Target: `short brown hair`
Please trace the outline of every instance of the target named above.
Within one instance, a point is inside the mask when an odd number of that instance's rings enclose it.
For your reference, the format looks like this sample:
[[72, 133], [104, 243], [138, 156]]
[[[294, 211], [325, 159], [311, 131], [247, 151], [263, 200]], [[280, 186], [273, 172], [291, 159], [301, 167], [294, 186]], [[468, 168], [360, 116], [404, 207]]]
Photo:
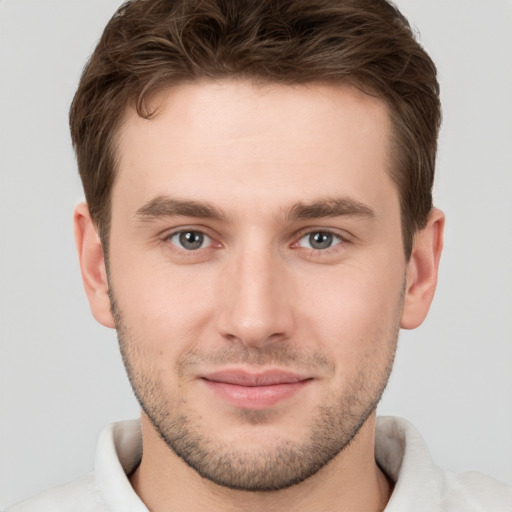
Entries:
[[431, 59], [416, 40], [407, 21], [392, 4], [384, 0], [131, 0], [122, 5], [109, 22], [83, 73], [70, 110], [70, 127], [80, 173], [92, 219], [97, 224], [103, 243], [107, 244], [110, 221], [110, 196], [116, 173], [116, 132], [127, 105], [133, 101], [140, 116], [149, 118], [153, 113], [148, 111], [145, 100], [158, 89], [187, 81], [233, 77], [284, 84], [302, 84], [320, 82], [351, 84], [369, 94], [380, 97], [387, 103], [393, 127], [393, 163], [390, 173], [400, 194], [403, 238], [406, 257], [410, 255], [414, 233], [425, 225], [432, 207], [432, 190], [439, 128], [441, 116], [436, 69]]

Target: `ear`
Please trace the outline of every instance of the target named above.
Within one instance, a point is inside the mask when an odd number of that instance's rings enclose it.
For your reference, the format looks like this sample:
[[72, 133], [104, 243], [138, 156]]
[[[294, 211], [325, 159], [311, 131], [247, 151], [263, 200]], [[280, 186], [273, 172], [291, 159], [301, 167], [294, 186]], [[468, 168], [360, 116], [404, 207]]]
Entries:
[[439, 263], [443, 245], [443, 237], [445, 218], [443, 213], [437, 209], [432, 209], [426, 227], [416, 233], [413, 244], [411, 256], [407, 266], [407, 273], [403, 312], [400, 326], [405, 329], [413, 329], [419, 326], [424, 320], [429, 310], [436, 288]]
[[74, 215], [74, 228], [75, 240], [77, 248], [84, 287], [88, 298], [91, 310], [96, 320], [106, 327], [115, 328], [115, 323], [110, 308], [110, 301], [108, 295], [108, 283], [103, 248], [95, 226], [90, 216], [88, 208], [85, 203], [81, 203], [75, 208]]

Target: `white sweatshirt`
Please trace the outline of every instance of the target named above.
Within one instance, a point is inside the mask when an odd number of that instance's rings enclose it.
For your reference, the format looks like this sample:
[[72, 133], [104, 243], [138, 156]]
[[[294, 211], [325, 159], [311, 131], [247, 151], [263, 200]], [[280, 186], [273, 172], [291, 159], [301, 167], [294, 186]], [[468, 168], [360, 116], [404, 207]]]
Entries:
[[[512, 488], [498, 482], [480, 473], [475, 472], [456, 474], [447, 472], [434, 465], [423, 440], [415, 428], [403, 419], [392, 417], [379, 417], [377, 423], [375, 454], [378, 464], [395, 484], [394, 491], [384, 512], [512, 512]], [[142, 444], [139, 420], [110, 424], [99, 437], [94, 471], [74, 481], [42, 493], [11, 508], [6, 512], [148, 512], [147, 508], [134, 491], [127, 477], [140, 461]]]

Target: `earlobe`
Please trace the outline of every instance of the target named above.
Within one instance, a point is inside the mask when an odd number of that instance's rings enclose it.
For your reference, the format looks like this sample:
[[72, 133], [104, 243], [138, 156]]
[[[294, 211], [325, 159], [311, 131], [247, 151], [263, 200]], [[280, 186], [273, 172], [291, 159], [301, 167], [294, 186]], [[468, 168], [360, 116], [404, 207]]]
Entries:
[[74, 215], [74, 232], [84, 286], [89, 302], [92, 313], [98, 322], [107, 327], [114, 328], [115, 324], [110, 308], [110, 302], [108, 294], [108, 283], [103, 248], [95, 226], [90, 216], [88, 208], [85, 203], [81, 203], [75, 208]]
[[424, 320], [429, 310], [435, 292], [440, 258], [443, 246], [443, 237], [445, 217], [439, 209], [432, 209], [427, 225], [415, 235], [411, 256], [407, 266], [407, 274], [403, 312], [400, 326], [405, 329], [413, 329], [419, 326]]

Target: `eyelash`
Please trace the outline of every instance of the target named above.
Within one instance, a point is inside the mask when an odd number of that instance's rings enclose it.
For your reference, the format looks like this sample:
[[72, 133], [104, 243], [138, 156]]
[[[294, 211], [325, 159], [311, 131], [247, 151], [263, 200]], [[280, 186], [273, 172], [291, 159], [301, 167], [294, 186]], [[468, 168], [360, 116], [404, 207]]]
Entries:
[[[194, 228], [187, 228], [185, 227], [168, 233], [163, 237], [163, 241], [173, 246], [174, 250], [178, 251], [183, 254], [190, 255], [197, 254], [198, 251], [202, 250], [207, 249], [215, 245], [220, 248], [221, 244], [215, 241], [215, 239], [207, 233], [204, 229]], [[187, 249], [177, 244], [179, 243], [173, 243], [172, 239], [177, 236], [183, 235], [189, 233], [193, 233], [197, 235], [200, 235], [209, 240], [209, 244], [204, 247], [200, 247], [197, 249]]]
[[[339, 246], [344, 246], [350, 243], [350, 241], [347, 236], [343, 235], [337, 231], [326, 228], [322, 229], [316, 228], [302, 231], [292, 246], [294, 248], [302, 249], [308, 252], [312, 256], [317, 256], [328, 255], [342, 248]], [[320, 248], [306, 247], [300, 245], [301, 240], [317, 234], [329, 235], [338, 241], [323, 249]]]
[[[351, 243], [349, 237], [338, 232], [327, 228], [322, 229], [316, 228], [302, 231], [295, 237], [295, 241], [290, 246], [293, 250], [302, 249], [309, 257], [320, 257], [329, 255], [332, 253], [340, 250], [347, 245]], [[214, 237], [208, 234], [204, 228], [184, 227], [166, 234], [161, 240], [171, 246], [174, 251], [181, 255], [188, 256], [193, 256], [210, 249], [222, 248], [222, 244], [216, 241]], [[208, 244], [204, 247], [200, 247], [196, 249], [187, 249], [172, 241], [173, 238], [188, 233], [192, 233], [203, 236], [209, 240]], [[329, 247], [323, 248], [306, 247], [299, 244], [304, 238], [319, 234], [327, 235], [333, 238], [333, 243]]]

